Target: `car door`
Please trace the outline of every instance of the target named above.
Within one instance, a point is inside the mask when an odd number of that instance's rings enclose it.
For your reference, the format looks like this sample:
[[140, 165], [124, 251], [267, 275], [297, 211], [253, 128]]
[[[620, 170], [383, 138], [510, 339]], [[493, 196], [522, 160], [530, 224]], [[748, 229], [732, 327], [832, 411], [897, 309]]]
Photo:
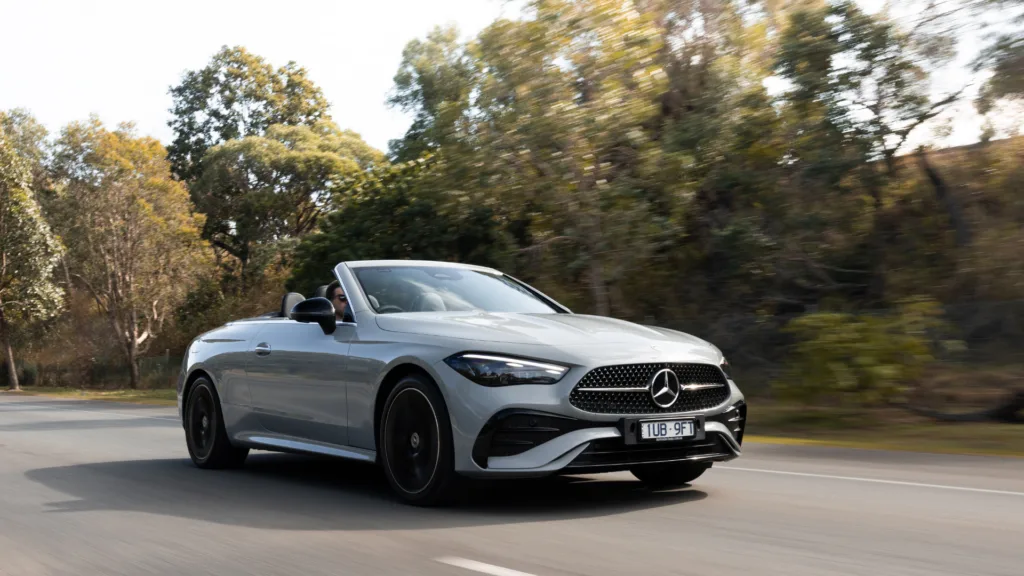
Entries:
[[251, 342], [251, 359], [247, 366], [247, 376], [253, 409], [263, 427], [268, 431], [276, 434], [335, 445], [347, 445], [347, 388], [343, 377], [354, 326], [339, 324], [335, 332], [328, 336], [316, 323], [302, 323], [289, 319], [267, 322]]

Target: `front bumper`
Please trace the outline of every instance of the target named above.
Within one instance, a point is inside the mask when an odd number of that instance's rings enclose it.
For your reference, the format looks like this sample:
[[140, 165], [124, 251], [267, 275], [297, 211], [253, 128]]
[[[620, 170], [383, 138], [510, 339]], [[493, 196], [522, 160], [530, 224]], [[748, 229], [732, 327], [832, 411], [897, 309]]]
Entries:
[[[536, 477], [562, 473], [578, 473], [618, 470], [654, 463], [682, 461], [727, 461], [740, 456], [746, 407], [743, 395], [732, 380], [722, 379], [727, 388], [709, 407], [698, 409], [687, 406], [678, 411], [641, 411], [634, 402], [624, 404], [620, 413], [607, 403], [587, 404], [588, 412], [573, 404], [571, 394], [591, 367], [571, 371], [564, 380], [552, 385], [525, 385], [498, 387], [481, 386], [468, 380], [442, 362], [433, 365], [451, 416], [456, 472], [469, 477]], [[691, 439], [640, 445], [634, 442], [637, 432], [635, 425], [640, 419], [660, 419], [691, 418], [700, 421], [699, 434]]]
[[690, 414], [677, 417], [694, 420], [696, 435], [685, 440], [654, 442], [643, 442], [638, 439], [638, 425], [642, 420], [661, 419], [665, 416], [635, 416], [621, 417], [614, 421], [598, 421], [575, 418], [532, 410], [506, 409], [494, 415], [481, 430], [474, 443], [472, 453], [473, 469], [460, 471], [471, 476], [495, 476], [524, 477], [560, 474], [610, 472], [630, 469], [638, 466], [679, 462], [724, 462], [740, 457], [747, 405], [741, 400], [714, 414]]

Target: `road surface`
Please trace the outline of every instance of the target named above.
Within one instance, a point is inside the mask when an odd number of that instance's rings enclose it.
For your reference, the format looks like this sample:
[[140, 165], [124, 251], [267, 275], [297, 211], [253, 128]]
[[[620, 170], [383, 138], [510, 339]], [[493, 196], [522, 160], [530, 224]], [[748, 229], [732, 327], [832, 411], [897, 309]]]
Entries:
[[651, 493], [625, 474], [477, 485], [463, 504], [453, 509], [417, 509], [393, 501], [380, 474], [370, 466], [253, 451], [245, 470], [204, 472], [190, 465], [174, 409], [0, 395], [0, 575], [217, 575], [471, 576], [475, 574], [555, 576], [781, 575], [966, 576], [1024, 574], [1024, 459], [950, 456], [748, 444], [743, 458], [714, 468], [687, 489]]

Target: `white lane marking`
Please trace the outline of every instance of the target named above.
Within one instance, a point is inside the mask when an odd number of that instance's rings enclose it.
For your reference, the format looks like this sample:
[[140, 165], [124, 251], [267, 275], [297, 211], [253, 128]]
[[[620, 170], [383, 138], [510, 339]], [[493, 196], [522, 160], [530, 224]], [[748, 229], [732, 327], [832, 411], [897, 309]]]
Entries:
[[[178, 421], [177, 417], [164, 416], [142, 415], [134, 415], [111, 411], [105, 411], [82, 409], [69, 407], [49, 405], [44, 403], [32, 403], [26, 402], [23, 404], [30, 404], [38, 409], [70, 412], [78, 412], [92, 414], [97, 414], [107, 416], [118, 416], [127, 419], [154, 419], [174, 421]], [[16, 403], [11, 403], [7, 405], [12, 405]], [[0, 408], [0, 412], [5, 411]], [[0, 404], [1, 407], [5, 404]]]
[[719, 470], [731, 470], [793, 476], [852, 481], [918, 487], [970, 492], [1016, 496], [1024, 496], [1024, 492], [1007, 491], [956, 486], [921, 483], [891, 480], [857, 477], [796, 472], [775, 470], [747, 468], [728, 466], [721, 466]]
[[527, 573], [458, 557], [444, 557], [440, 558], [436, 558], [435, 561], [449, 565], [461, 568], [494, 576], [534, 576], [531, 574]]

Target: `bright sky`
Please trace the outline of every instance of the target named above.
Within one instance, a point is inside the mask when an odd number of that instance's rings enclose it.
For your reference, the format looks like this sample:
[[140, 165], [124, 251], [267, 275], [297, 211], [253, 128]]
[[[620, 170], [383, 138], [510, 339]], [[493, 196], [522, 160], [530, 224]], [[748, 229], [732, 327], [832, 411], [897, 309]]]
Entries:
[[140, 133], [169, 143], [173, 136], [167, 125], [171, 103], [167, 88], [178, 83], [183, 72], [203, 67], [222, 45], [241, 45], [279, 67], [292, 59], [306, 68], [332, 104], [331, 114], [341, 127], [356, 130], [372, 145], [384, 150], [389, 139], [402, 136], [410, 120], [384, 104], [407, 41], [425, 35], [433, 26], [454, 23], [467, 35], [474, 35], [501, 14], [510, 12], [502, 0], [263, 0], [87, 1], [55, 0], [0, 0], [0, 19], [5, 23], [0, 38], [0, 110], [24, 106], [53, 133], [72, 120], [84, 120], [94, 112], [107, 124], [134, 121]]
[[[242, 45], [279, 67], [292, 59], [306, 68], [332, 104], [331, 114], [340, 126], [358, 131], [371, 145], [385, 150], [389, 139], [402, 136], [410, 120], [384, 104], [407, 41], [424, 35], [434, 26], [455, 22], [466, 36], [474, 35], [501, 14], [516, 15], [516, 7], [505, 0], [180, 0], [160, 3], [147, 1], [0, 0], [0, 16], [5, 24], [0, 40], [0, 109], [25, 107], [54, 133], [69, 121], [85, 119], [94, 112], [109, 126], [126, 120], [135, 122], [139, 132], [170, 143], [168, 87], [178, 83], [183, 71], [201, 68], [222, 45]], [[976, 141], [982, 123], [968, 101], [949, 114], [954, 120], [954, 134], [943, 142], [951, 146]], [[938, 82], [947, 86], [960, 85], [964, 77], [955, 71]], [[863, 5], [872, 12], [882, 7], [884, 0], [862, 0]], [[931, 130], [920, 130], [913, 140], [930, 140]]]

